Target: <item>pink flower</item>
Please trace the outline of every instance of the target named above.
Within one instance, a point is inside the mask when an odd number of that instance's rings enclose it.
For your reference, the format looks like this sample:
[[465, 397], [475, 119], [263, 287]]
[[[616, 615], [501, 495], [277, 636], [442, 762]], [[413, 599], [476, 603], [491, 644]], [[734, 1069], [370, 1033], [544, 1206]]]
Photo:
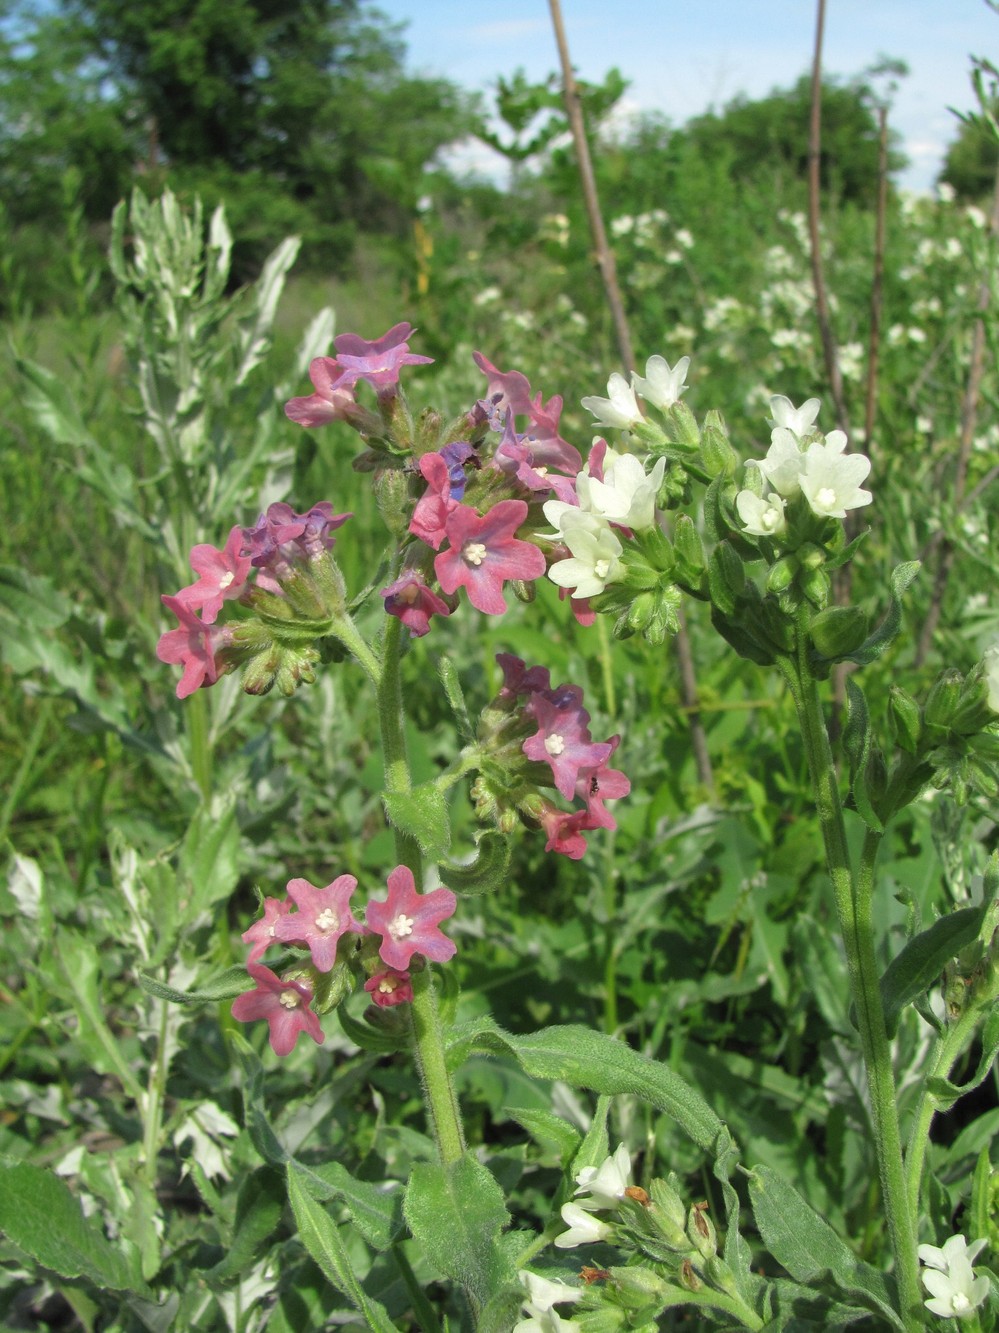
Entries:
[[[266, 950], [276, 940], [275, 929], [276, 922], [291, 911], [291, 903], [286, 899], [266, 898], [264, 902], [264, 916], [242, 934], [243, 941], [253, 945], [249, 957], [249, 963], [256, 963]], [[304, 948], [304, 942], [296, 940], [295, 943], [301, 943]]]
[[419, 470], [428, 483], [428, 488], [415, 507], [408, 530], [435, 550], [439, 549], [445, 537], [447, 516], [458, 504], [451, 496], [451, 478], [447, 463], [440, 453], [430, 452], [420, 457], [418, 464]]
[[434, 569], [444, 592], [449, 594], [464, 586], [473, 605], [486, 614], [503, 614], [507, 608], [502, 589], [503, 582], [508, 579], [527, 580], [539, 578], [545, 572], [545, 557], [536, 546], [516, 538], [514, 534], [527, 517], [528, 506], [521, 500], [504, 500], [496, 505], [482, 518], [470, 506], [458, 505], [446, 517], [446, 536], [451, 548], [435, 557]]
[[398, 384], [399, 371], [403, 366], [432, 364], [434, 359], [410, 353], [406, 339], [415, 331], [409, 323], [404, 322], [394, 326], [380, 338], [374, 341], [367, 341], [352, 332], [334, 338], [338, 364], [355, 379], [364, 379], [381, 392]]
[[243, 529], [235, 525], [230, 531], [225, 547], [221, 552], [209, 544], [194, 545], [190, 553], [190, 563], [193, 570], [200, 575], [199, 581], [181, 590], [176, 596], [193, 611], [202, 608], [204, 624], [214, 624], [224, 601], [238, 597], [245, 588], [251, 565], [250, 557], [242, 555]]
[[[609, 768], [605, 760], [598, 767], [591, 769], [581, 769], [577, 777], [575, 795], [585, 801], [590, 828], [602, 827], [612, 829], [618, 827], [613, 817], [606, 809], [604, 802], [609, 799], [618, 799], [630, 793], [630, 781], [622, 772]], [[609, 738], [610, 754], [615, 751], [620, 741], [620, 735]]]
[[421, 637], [429, 632], [429, 617], [435, 614], [446, 616], [450, 614], [449, 606], [428, 588], [417, 573], [410, 571], [404, 573], [389, 586], [381, 590], [380, 595], [385, 598], [385, 609], [388, 614], [398, 617], [409, 630], [411, 637]]
[[179, 620], [180, 628], [165, 632], [158, 641], [156, 652], [160, 661], [170, 664], [182, 664], [184, 669], [176, 690], [177, 698], [186, 698], [201, 686], [215, 684], [220, 674], [214, 657], [219, 648], [231, 642], [232, 632], [228, 627], [206, 625], [180, 598], [163, 595], [160, 600]]
[[577, 779], [581, 770], [598, 768], [614, 750], [612, 744], [591, 742], [588, 726], [589, 715], [580, 705], [576, 692], [578, 687], [563, 686], [549, 697], [533, 694], [525, 708], [540, 723], [538, 732], [523, 743], [522, 750], [532, 760], [548, 763], [552, 769], [555, 788], [568, 799], [575, 795]]
[[400, 865], [388, 875], [388, 897], [385, 902], [371, 901], [367, 906], [365, 918], [367, 925], [373, 932], [382, 936], [379, 955], [388, 966], [397, 970], [406, 970], [414, 953], [419, 953], [432, 961], [443, 962], [455, 955], [456, 945], [439, 930], [439, 923], [454, 913], [457, 899], [448, 888], [439, 888], [427, 894], [418, 894], [411, 869]]
[[532, 421], [523, 438], [523, 443], [529, 447], [534, 465], [552, 468], [574, 475], [582, 468], [582, 458], [576, 449], [557, 433], [563, 400], [559, 395], [552, 396], [547, 405], [543, 405], [540, 391], [526, 409]]
[[364, 985], [364, 990], [370, 994], [374, 1003], [380, 1007], [388, 1007], [412, 1001], [413, 995], [409, 972], [389, 968], [373, 975]]
[[521, 372], [515, 371], [505, 373], [500, 371], [479, 352], [473, 352], [473, 358], [477, 366], [489, 379], [486, 397], [501, 413], [508, 409], [515, 415], [526, 415], [531, 413], [532, 405], [529, 380]]
[[348, 420], [349, 409], [357, 406], [353, 386], [357, 377], [343, 369], [334, 358], [319, 357], [313, 359], [310, 365], [309, 374], [316, 391], [313, 395], [291, 399], [285, 405], [285, 413], [288, 418], [307, 428], [323, 425], [336, 420]]
[[247, 966], [251, 976], [256, 983], [256, 988], [237, 997], [232, 1006], [232, 1016], [242, 1023], [265, 1018], [269, 1025], [271, 1047], [278, 1056], [286, 1056], [292, 1051], [301, 1032], [306, 1032], [317, 1044], [322, 1044], [324, 1036], [318, 1017], [310, 1007], [313, 994], [311, 987], [300, 979], [284, 981], [269, 969], [257, 962]]
[[353, 916], [348, 905], [349, 899], [357, 885], [357, 878], [345, 873], [323, 888], [318, 888], [304, 879], [296, 878], [288, 882], [287, 893], [300, 910], [279, 917], [274, 923], [273, 932], [276, 939], [286, 942], [304, 943], [309, 949], [315, 966], [321, 972], [329, 972], [335, 964], [338, 941], [346, 933], [363, 933], [363, 927]]
[[553, 851], [564, 855], [574, 860], [580, 860], [586, 852], [587, 843], [581, 832], [592, 827], [586, 811], [563, 811], [546, 801], [538, 817], [547, 836], [545, 851]]

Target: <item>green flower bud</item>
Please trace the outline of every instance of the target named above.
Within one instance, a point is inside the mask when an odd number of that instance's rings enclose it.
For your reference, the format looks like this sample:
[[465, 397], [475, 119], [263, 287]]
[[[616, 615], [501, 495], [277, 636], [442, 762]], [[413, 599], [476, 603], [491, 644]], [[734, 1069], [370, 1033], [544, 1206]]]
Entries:
[[701, 451], [706, 471], [712, 477], [734, 475], [738, 462], [738, 458], [729, 441], [727, 430], [723, 419], [720, 413], [712, 409], [706, 414], [701, 439]]
[[427, 408], [420, 415], [416, 431], [415, 452], [420, 455], [437, 450], [441, 447], [441, 438], [443, 422], [443, 418], [440, 412], [432, 408]]
[[989, 703], [989, 685], [983, 666], [980, 664], [966, 676], [959, 701], [954, 711], [950, 727], [963, 736], [973, 736], [996, 720], [996, 715]]
[[666, 585], [659, 588], [654, 595], [654, 606], [652, 615], [643, 635], [649, 643], [657, 646], [662, 644], [669, 635], [676, 634], [680, 628], [679, 611], [682, 601], [680, 591], [673, 585]]
[[766, 586], [767, 590], [775, 594], [779, 594], [791, 587], [799, 571], [799, 566], [796, 556], [789, 555], [781, 558], [771, 567], [767, 575]]
[[708, 567], [708, 584], [712, 602], [725, 614], [730, 615], [734, 613], [737, 601], [745, 586], [745, 571], [742, 561], [731, 544], [723, 541], [712, 552]]
[[628, 627], [634, 633], [641, 633], [648, 625], [654, 612], [656, 599], [654, 593], [650, 591], [645, 591], [637, 595], [626, 613]]
[[314, 994], [313, 1007], [318, 1014], [322, 1015], [337, 1007], [353, 992], [355, 983], [352, 970], [346, 957], [341, 958], [341, 954], [356, 950], [357, 937], [344, 937], [337, 945], [337, 960], [330, 972], [324, 974], [316, 971], [311, 979]]
[[964, 683], [964, 678], [961, 672], [953, 667], [942, 672], [931, 688], [924, 709], [925, 720], [928, 725], [950, 730], [959, 707]]
[[903, 749], [911, 754], [916, 754], [922, 727], [922, 714], [918, 704], [909, 694], [900, 687], [894, 684], [889, 686], [889, 721], [895, 741]]
[[410, 514], [409, 482], [401, 468], [379, 468], [373, 480], [373, 488], [379, 511], [390, 533], [400, 540], [407, 533]]
[[868, 636], [869, 622], [866, 614], [860, 607], [832, 607], [820, 612], [812, 618], [809, 627], [809, 635], [817, 651], [829, 660], [846, 656], [860, 646]]
[[694, 523], [688, 515], [682, 514], [676, 520], [673, 532], [673, 544], [677, 575], [693, 587], [699, 586], [706, 567], [702, 543]]
[[821, 569], [825, 562], [825, 552], [819, 547], [811, 543], [806, 543], [799, 548], [796, 554], [802, 567], [807, 570], [814, 570]]
[[688, 1246], [685, 1230], [686, 1212], [681, 1197], [671, 1182], [657, 1178], [652, 1180], [649, 1189], [652, 1205], [648, 1213], [656, 1222], [657, 1229], [671, 1247], [680, 1250], [686, 1250]]
[[696, 452], [700, 445], [701, 435], [695, 418], [689, 407], [682, 400], [672, 404], [665, 417], [665, 427], [668, 438], [676, 446], [682, 450], [692, 453]]
[[624, 1304], [630, 1309], [642, 1309], [653, 1302], [658, 1309], [666, 1297], [671, 1283], [650, 1269], [636, 1266], [634, 1267], [616, 1267], [611, 1269], [611, 1279]]
[[815, 607], [822, 609], [827, 605], [831, 589], [830, 579], [823, 569], [815, 568], [804, 573], [801, 582], [801, 589], [804, 595]]

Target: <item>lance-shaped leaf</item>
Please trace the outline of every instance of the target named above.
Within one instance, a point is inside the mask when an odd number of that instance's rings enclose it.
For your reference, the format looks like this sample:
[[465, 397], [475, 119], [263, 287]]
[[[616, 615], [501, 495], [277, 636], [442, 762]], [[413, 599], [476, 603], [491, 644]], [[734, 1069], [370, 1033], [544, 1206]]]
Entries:
[[938, 980], [947, 964], [963, 949], [977, 938], [988, 906], [984, 904], [977, 907], [960, 909], [937, 920], [927, 929], [914, 936], [892, 961], [881, 978], [880, 984], [888, 1036], [894, 1036], [902, 1010], [921, 996]]
[[884, 832], [884, 826], [874, 807], [868, 783], [868, 772], [872, 746], [870, 719], [866, 699], [863, 692], [853, 679], [848, 677], [846, 681], [848, 704], [847, 722], [843, 734], [843, 743], [850, 767], [851, 790], [857, 811], [869, 829], [877, 833]]
[[918, 560], [901, 564], [895, 568], [890, 578], [891, 598], [888, 612], [881, 623], [856, 650], [844, 656], [841, 660], [848, 660], [861, 665], [866, 665], [881, 656], [897, 637], [902, 625], [902, 596], [918, 574], [921, 566]]

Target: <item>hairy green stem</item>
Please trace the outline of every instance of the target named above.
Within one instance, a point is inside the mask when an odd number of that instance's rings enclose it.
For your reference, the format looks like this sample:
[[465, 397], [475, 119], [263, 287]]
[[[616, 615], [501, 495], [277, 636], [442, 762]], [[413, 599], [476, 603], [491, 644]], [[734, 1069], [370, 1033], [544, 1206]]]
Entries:
[[895, 1264], [902, 1318], [907, 1328], [922, 1328], [916, 1233], [907, 1193], [891, 1055], [882, 1006], [871, 912], [875, 865], [880, 836], [868, 833], [856, 881], [851, 866], [838, 783], [818, 690], [807, 661], [807, 634], [800, 624], [798, 659], [784, 658], [779, 663], [797, 707], [808, 766], [814, 789], [838, 920], [847, 957], [850, 988], [857, 1015], [862, 1054], [870, 1092], [875, 1148], [881, 1182], [883, 1203]]
[[212, 792], [212, 755], [208, 731], [208, 711], [209, 705], [205, 690], [198, 690], [188, 699], [184, 714], [186, 719], [191, 752], [191, 763], [194, 780], [204, 802], [209, 802]]
[[[419, 1070], [430, 1122], [443, 1164], [458, 1160], [464, 1152], [464, 1138], [455, 1094], [446, 1062], [444, 1041], [430, 967], [412, 973], [413, 1002], [411, 1008], [411, 1025], [414, 1054]], [[413, 789], [406, 745], [400, 669], [402, 623], [397, 618], [389, 617], [386, 627], [383, 654], [377, 692], [386, 789], [387, 793], [405, 793]], [[422, 853], [415, 839], [401, 830], [394, 829], [395, 845], [399, 863], [408, 866], [419, 884], [422, 878]]]

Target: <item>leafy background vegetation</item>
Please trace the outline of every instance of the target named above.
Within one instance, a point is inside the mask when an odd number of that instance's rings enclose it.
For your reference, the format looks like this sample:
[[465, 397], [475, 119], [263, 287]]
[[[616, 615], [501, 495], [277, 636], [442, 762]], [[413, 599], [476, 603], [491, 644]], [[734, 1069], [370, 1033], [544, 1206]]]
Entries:
[[[228, 1003], [179, 1008], [140, 988], [140, 972], [186, 991], [243, 959], [238, 935], [288, 876], [381, 875], [393, 860], [378, 801], [381, 777], [355, 669], [339, 665], [291, 700], [248, 700], [223, 683], [200, 718], [211, 731], [211, 774], [193, 764], [189, 721], [153, 651], [163, 625], [159, 596], [187, 581], [186, 548], [223, 537], [277, 497], [356, 513], [337, 550], [352, 590], [377, 567], [383, 542], [367, 476], [351, 469], [355, 437], [339, 424], [309, 435], [283, 418], [282, 400], [304, 390], [308, 357], [327, 350], [333, 324], [373, 337], [405, 317], [436, 364], [407, 381], [413, 403], [458, 412], [482, 392], [472, 349], [566, 400], [565, 433], [585, 447], [592, 429], [577, 403], [618, 365], [554, 87], [509, 80], [497, 97], [516, 168], [509, 190], [452, 179], [434, 163], [440, 146], [483, 127], [483, 108], [447, 83], [410, 76], [399, 36], [355, 2], [79, 3], [8, 14], [0, 47], [0, 301], [9, 330], [0, 400], [5, 517], [0, 533], [0, 827], [7, 867], [0, 893], [0, 1153], [57, 1171], [108, 1233], [134, 1239], [146, 1299], [38, 1272], [13, 1245], [3, 1251], [0, 1315], [8, 1328], [319, 1329], [344, 1303], [300, 1247], [274, 1176], [247, 1127], [252, 1098], [262, 1096], [283, 1134], [311, 1160], [340, 1163], [367, 1185], [403, 1180], [430, 1151], [417, 1092], [394, 1058], [360, 1048], [331, 1021], [327, 1045], [275, 1063], [252, 1032], [267, 1069], [265, 1095], [234, 1056]], [[597, 735], [619, 732], [633, 793], [581, 864], [547, 856], [525, 836], [503, 892], [465, 903], [457, 924], [462, 1014], [489, 1012], [514, 1033], [556, 1018], [609, 1030], [680, 1072], [724, 1112], [752, 1160], [777, 1167], [877, 1265], [885, 1261], [874, 1167], [861, 1132], [865, 1114], [816, 823], [790, 703], [776, 683], [733, 654], [694, 614], [690, 629], [714, 775], [710, 787], [697, 775], [674, 657], [574, 626], [551, 589], [488, 625], [466, 608], [446, 646], [476, 707], [495, 691], [494, 652], [508, 649], [586, 687]], [[676, 127], [649, 116], [612, 142], [598, 128], [624, 86], [614, 73], [585, 91], [597, 171], [636, 346], [642, 354], [693, 355], [691, 405], [721, 408], [743, 457], [761, 453], [769, 394], [824, 394], [804, 213], [808, 90], [805, 83]], [[867, 696], [879, 716], [900, 673], [917, 688], [947, 664], [967, 669], [999, 634], [995, 468], [999, 445], [993, 325], [966, 483], [955, 493], [955, 468], [977, 305], [991, 299], [996, 255], [988, 224], [996, 142], [971, 125], [959, 128], [936, 199], [888, 195], [885, 312], [873, 433], [872, 533], [856, 566], [859, 596], [878, 612], [893, 565], [925, 553], [926, 571], [909, 595], [901, 645], [867, 673]], [[863, 80], [824, 89], [823, 242], [853, 438], [863, 438], [877, 185], [876, 89]], [[895, 826], [877, 897], [884, 941], [972, 894], [997, 840], [994, 803], [934, 794]], [[529, 1083], [512, 1064], [474, 1056], [459, 1075], [464, 1112], [524, 1225], [543, 1226], [558, 1176], [559, 1146], [536, 1129], [552, 1105], [582, 1127], [593, 1108], [582, 1095]], [[190, 216], [194, 272], [212, 209], [224, 202], [234, 244], [206, 302], [193, 287], [178, 330], [122, 231], [115, 273], [107, 262], [112, 207], [133, 189], [155, 201], [167, 185]], [[942, 1236], [960, 1227], [976, 1162], [995, 1140], [999, 1109], [991, 1077], [942, 1121], [931, 1154], [933, 1220]], [[429, 776], [457, 745], [431, 665], [435, 634], [406, 663], [416, 771]], [[670, 1123], [622, 1097], [615, 1127], [653, 1170], [672, 1169], [715, 1202], [696, 1155]], [[379, 1217], [343, 1232], [357, 1267], [402, 1327], [420, 1327]], [[951, 562], [930, 654], [914, 661], [943, 534]], [[911, 1012], [896, 1047], [902, 1086], [926, 1036]], [[171, 459], [186, 448], [198, 489], [185, 495]], [[178, 401], [193, 357], [198, 392]], [[411, 1254], [428, 1291], [438, 1275]]]

